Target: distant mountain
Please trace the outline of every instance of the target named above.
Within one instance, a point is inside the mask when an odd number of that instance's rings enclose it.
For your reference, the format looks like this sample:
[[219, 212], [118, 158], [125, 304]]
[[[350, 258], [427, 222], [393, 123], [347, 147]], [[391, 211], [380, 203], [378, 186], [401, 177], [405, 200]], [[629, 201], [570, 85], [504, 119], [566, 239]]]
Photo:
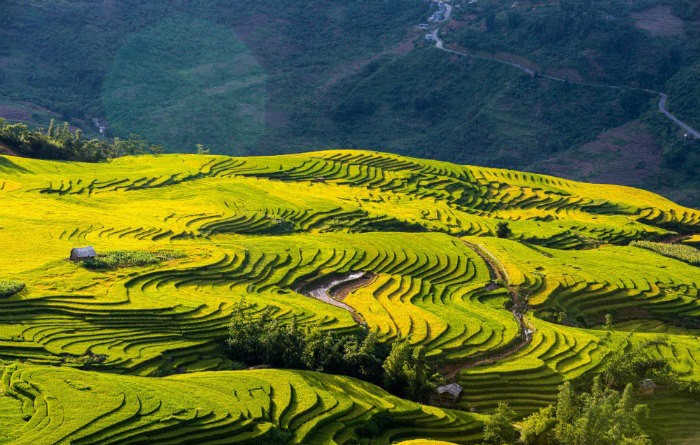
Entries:
[[[220, 154], [269, 154], [339, 147], [369, 148], [472, 164], [523, 169], [597, 182], [622, 183], [660, 191], [684, 203], [699, 205], [700, 142], [684, 137], [681, 130], [657, 111], [658, 96], [642, 89], [667, 92], [669, 110], [691, 125], [700, 126], [700, 109], [697, 76], [700, 57], [700, 8], [691, 0], [621, 2], [614, 0], [512, 2], [452, 0], [449, 20], [438, 24], [445, 46], [490, 59], [520, 64], [543, 76], [532, 76], [504, 63], [447, 54], [436, 50], [420, 28], [437, 10], [437, 4], [418, 0], [353, 1], [325, 0], [286, 2], [276, 0], [242, 1], [102, 2], [4, 1], [5, 24], [0, 33], [0, 117], [46, 126], [50, 118], [67, 120], [91, 133], [125, 138], [134, 133], [179, 152], [194, 152], [198, 143]], [[581, 84], [625, 86], [618, 90]], [[570, 79], [559, 83], [545, 76]]]

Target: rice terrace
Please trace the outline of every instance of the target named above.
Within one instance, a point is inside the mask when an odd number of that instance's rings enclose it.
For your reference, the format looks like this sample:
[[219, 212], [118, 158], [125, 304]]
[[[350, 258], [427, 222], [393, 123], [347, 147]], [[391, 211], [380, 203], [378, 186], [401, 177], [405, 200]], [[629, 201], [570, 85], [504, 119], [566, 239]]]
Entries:
[[[648, 407], [641, 423], [647, 436], [671, 444], [700, 444], [700, 293], [696, 243], [700, 227], [700, 213], [645, 191], [619, 186], [595, 185], [515, 171], [472, 167], [373, 152], [344, 150], [264, 157], [197, 155], [125, 156], [98, 165], [0, 156], [0, 272], [0, 443], [17, 444], [284, 444], [470, 444], [488, 441], [489, 424], [508, 410], [519, 428], [527, 429], [528, 418], [560, 400], [560, 387], [586, 391], [596, 376], [610, 377], [627, 355], [667, 364], [632, 376], [635, 399]], [[320, 342], [361, 332], [377, 348], [400, 344], [384, 364], [407, 350], [427, 369], [440, 373], [430, 379], [457, 392], [416, 391], [414, 401], [394, 388], [338, 371], [319, 358], [310, 366], [281, 366], [264, 358], [234, 356], [233, 352], [244, 343], [233, 332], [250, 333], [262, 326], [265, 332], [320, 331]], [[70, 258], [72, 248], [88, 246], [95, 249], [73, 252], [86, 258]]]

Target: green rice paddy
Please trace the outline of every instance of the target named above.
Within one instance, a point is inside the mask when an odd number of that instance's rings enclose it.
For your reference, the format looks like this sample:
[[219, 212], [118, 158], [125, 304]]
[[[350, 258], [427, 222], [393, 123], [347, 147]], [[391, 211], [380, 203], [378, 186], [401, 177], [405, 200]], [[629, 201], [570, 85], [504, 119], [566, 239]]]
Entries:
[[[567, 380], [584, 382], [600, 371], [611, 354], [663, 335], [670, 346], [657, 348], [684, 381], [700, 381], [699, 303], [700, 269], [696, 266], [629, 243], [700, 233], [700, 213], [644, 191], [625, 187], [586, 184], [542, 175], [457, 165], [365, 151], [342, 150], [283, 156], [237, 158], [203, 155], [163, 155], [120, 158], [100, 165], [0, 157], [0, 279], [25, 286], [0, 301], [0, 443], [34, 444], [213, 443], [388, 444], [411, 440], [479, 443], [483, 418], [503, 400], [524, 415], [555, 401], [558, 385]], [[451, 369], [464, 391], [453, 409], [424, 406], [397, 398], [372, 385], [347, 377], [300, 371], [265, 369], [237, 371], [224, 352], [231, 311], [243, 299], [253, 315], [271, 308], [275, 317], [338, 332], [366, 327], [388, 343], [401, 336], [424, 348], [432, 364]], [[649, 428], [674, 443], [700, 438], [700, 424], [693, 419], [691, 402], [677, 422], [667, 421], [675, 403], [687, 395], [661, 391], [648, 400], [653, 408]], [[372, 278], [347, 290], [341, 302], [352, 310], [310, 297], [308, 290], [332, 276], [367, 271]], [[133, 252], [123, 258], [157, 258], [153, 261], [120, 261], [118, 267], [89, 269], [67, 260], [71, 248], [92, 245], [98, 253]], [[532, 332], [530, 341], [510, 309], [513, 293], [522, 300], [525, 328]], [[507, 222], [513, 233], [509, 240], [495, 237], [498, 222]], [[614, 319], [613, 329], [602, 327], [607, 313]]]

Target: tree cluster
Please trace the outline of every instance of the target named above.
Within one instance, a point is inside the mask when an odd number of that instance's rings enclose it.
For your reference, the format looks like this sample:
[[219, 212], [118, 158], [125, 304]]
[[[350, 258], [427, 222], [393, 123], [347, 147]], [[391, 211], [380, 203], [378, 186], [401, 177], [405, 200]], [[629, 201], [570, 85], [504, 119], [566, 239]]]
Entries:
[[524, 422], [521, 434], [522, 444], [535, 445], [651, 445], [651, 440], [643, 431], [640, 421], [648, 415], [647, 406], [635, 403], [633, 395], [633, 386], [629, 383], [622, 393], [605, 387], [600, 379], [596, 377], [590, 393], [575, 394], [569, 382], [561, 386], [556, 405], [545, 408], [527, 418]]
[[654, 353], [655, 349], [662, 346], [670, 347], [668, 341], [661, 339], [652, 339], [635, 346], [628, 351], [621, 351], [614, 355], [607, 363], [602, 373], [602, 380], [608, 387], [620, 390], [631, 384], [635, 384], [644, 379], [650, 378], [656, 381], [668, 381], [664, 383], [671, 383], [672, 372], [669, 362], [662, 355]]
[[19, 123], [11, 124], [0, 118], [0, 143], [22, 156], [44, 159], [92, 162], [98, 162], [126, 155], [157, 154], [164, 152], [164, 147], [160, 145], [150, 144], [138, 135], [133, 134], [127, 139], [114, 138], [112, 142], [100, 139], [84, 139], [82, 130], [71, 131], [69, 124], [65, 122], [58, 127], [52, 119], [48, 129], [30, 129], [27, 125]]
[[391, 346], [379, 341], [378, 335], [359, 328], [348, 332], [335, 332], [323, 330], [317, 326], [300, 326], [295, 317], [285, 322], [274, 316], [278, 308], [270, 307], [258, 313], [242, 299], [233, 310], [227, 342], [230, 358], [248, 366], [263, 365], [279, 368], [310, 370], [359, 378], [382, 386], [401, 397], [426, 402], [441, 380], [426, 359], [422, 348], [413, 348], [405, 338], [394, 341]]
[[576, 393], [568, 381], [560, 387], [556, 404], [542, 409], [525, 419], [519, 432], [513, 425], [516, 413], [504, 403], [499, 404], [498, 408], [486, 421], [484, 427], [484, 439], [491, 444], [562, 445], [652, 445], [651, 439], [644, 433], [640, 423], [649, 414], [646, 406], [635, 402], [633, 395], [633, 386], [629, 383], [622, 392], [606, 387], [600, 378], [596, 376], [590, 392]]

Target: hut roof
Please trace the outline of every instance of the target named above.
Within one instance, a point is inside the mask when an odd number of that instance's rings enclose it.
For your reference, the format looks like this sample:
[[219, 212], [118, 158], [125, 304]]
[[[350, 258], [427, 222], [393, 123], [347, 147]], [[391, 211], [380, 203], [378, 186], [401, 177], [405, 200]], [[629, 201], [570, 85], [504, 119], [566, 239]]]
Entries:
[[652, 389], [658, 387], [652, 379], [645, 379], [640, 382], [640, 386], [644, 389]]
[[449, 393], [455, 397], [459, 397], [463, 389], [462, 386], [456, 383], [452, 383], [447, 385], [441, 386], [437, 388], [437, 392], [441, 394], [448, 393]]
[[92, 258], [97, 256], [95, 249], [91, 245], [86, 247], [78, 248], [73, 248], [71, 251], [71, 257], [80, 258]]

